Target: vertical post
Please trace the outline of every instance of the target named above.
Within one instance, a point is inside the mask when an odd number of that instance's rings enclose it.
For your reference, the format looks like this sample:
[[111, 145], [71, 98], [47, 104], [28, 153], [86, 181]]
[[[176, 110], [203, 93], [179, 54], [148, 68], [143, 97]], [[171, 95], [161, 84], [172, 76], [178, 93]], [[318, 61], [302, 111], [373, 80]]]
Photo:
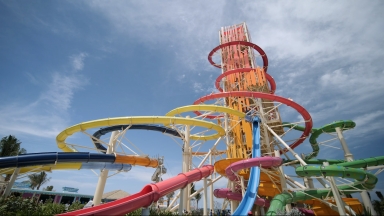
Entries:
[[203, 202], [203, 215], [208, 215], [207, 208], [207, 178], [204, 178], [203, 181], [203, 192], [204, 190], [203, 195], [204, 193]]
[[[233, 200], [231, 200], [231, 213], [232, 213], [236, 210], [238, 206], [238, 202]], [[235, 182], [231, 182], [231, 190], [234, 191], [235, 191]]]
[[180, 193], [179, 206], [178, 211], [179, 215], [183, 215], [184, 212], [183, 211], [185, 206], [184, 205], [184, 196], [185, 198], [184, 193], [185, 192], [183, 187], [181, 190], [180, 188]]
[[[94, 206], [96, 206], [100, 204], [101, 203], [101, 199], [103, 194], [106, 182], [108, 175], [108, 171], [107, 169], [103, 169], [100, 173], [98, 183], [95, 192], [93, 202]], [[112, 131], [110, 139], [106, 154], [110, 154], [114, 152], [115, 138], [116, 137], [118, 133], [117, 131]]]
[[[338, 211], [340, 215], [346, 215], [346, 214], [343, 201], [342, 200], [337, 187], [335, 183], [334, 178], [330, 176], [325, 177], [329, 180], [331, 188], [333, 195], [334, 198], [337, 205]], [[327, 166], [330, 164], [327, 162], [323, 162], [324, 167], [325, 166]]]
[[240, 180], [242, 193], [242, 197], [244, 197], [245, 193], [245, 189], [244, 178], [243, 176], [240, 176]]
[[4, 192], [3, 191], [3, 196], [5, 197], [9, 196], [9, 195], [11, 191], [12, 186], [13, 186], [16, 179], [20, 171], [20, 168], [15, 168], [15, 169], [9, 181], [8, 182], [8, 183]]
[[363, 191], [360, 193], [363, 201], [364, 207], [371, 212], [371, 215], [377, 215], [373, 207], [367, 191]]
[[[213, 189], [213, 185], [212, 183], [210, 186], [210, 208], [213, 212], [214, 209], [213, 194], [214, 193]], [[212, 164], [212, 153], [209, 157], [209, 162], [211, 166]], [[213, 181], [213, 172], [210, 176], [210, 178], [211, 184]]]
[[[278, 166], [280, 167], [278, 168], [280, 172], [279, 171], [280, 175], [280, 181], [282, 188], [283, 191], [287, 191], [287, 185], [284, 173], [283, 167], [282, 166]], [[292, 210], [291, 205], [289, 202], [285, 207], [287, 212], [290, 212]], [[276, 157], [280, 157], [280, 151], [278, 150], [274, 150], [275, 156]]]
[[[340, 127], [336, 127], [335, 129], [338, 137], [340, 141], [342, 147], [345, 154], [344, 155], [346, 161], [354, 161], [353, 156], [349, 150], [349, 149], [344, 138], [342, 131]], [[361, 197], [362, 197], [363, 203], [365, 207], [366, 208], [370, 210], [372, 215], [376, 215], [376, 213], [373, 207], [370, 198], [369, 200], [368, 192], [365, 190], [360, 193]]]
[[[189, 153], [190, 145], [190, 127], [191, 126], [187, 125], [185, 127], [184, 141], [183, 152], [183, 168], [182, 172], [184, 173], [189, 171], [190, 165], [190, 151]], [[185, 188], [181, 189], [183, 190], [182, 196], [183, 194], [183, 198], [182, 198], [180, 198], [180, 205], [181, 203], [181, 199], [183, 200], [183, 204], [182, 205], [189, 213], [190, 209], [190, 201], [189, 199], [191, 187], [189, 183]], [[186, 116], [186, 118], [189, 118], [189, 116]]]
[[349, 149], [343, 136], [342, 131], [340, 127], [336, 127], [335, 129], [337, 133], [337, 135], [339, 139], [342, 146], [343, 150], [345, 154], [344, 156], [346, 161], [354, 161], [353, 156], [349, 150]]

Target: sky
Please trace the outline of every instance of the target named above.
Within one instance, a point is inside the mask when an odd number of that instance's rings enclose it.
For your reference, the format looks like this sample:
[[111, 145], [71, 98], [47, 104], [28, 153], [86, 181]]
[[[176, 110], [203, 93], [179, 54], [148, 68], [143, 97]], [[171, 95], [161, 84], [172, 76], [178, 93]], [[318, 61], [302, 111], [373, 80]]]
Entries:
[[[223, 27], [246, 22], [253, 42], [261, 47], [267, 54], [269, 61], [268, 73], [274, 77], [277, 85], [276, 95], [290, 98], [308, 110], [316, 128], [337, 120], [353, 120], [357, 124], [356, 128], [344, 133], [348, 145], [355, 159], [360, 159], [383, 155], [384, 91], [384, 20], [379, 18], [384, 10], [384, 3], [380, 1], [219, 1], [132, 1], [0, 1], [0, 136], [15, 135], [29, 153], [59, 151], [54, 138], [66, 128], [82, 122], [111, 117], [134, 116], [162, 116], [173, 109], [191, 104], [200, 97], [215, 92], [214, 83], [222, 71], [209, 64], [207, 57], [209, 52], [219, 44], [218, 31]], [[181, 141], [154, 132], [142, 131], [128, 131], [125, 143], [132, 143], [139, 148], [141, 155], [164, 156], [168, 172], [163, 179], [174, 176], [181, 172]], [[51, 185], [59, 192], [63, 186], [80, 188], [79, 193], [93, 194], [98, 177], [90, 170], [66, 170], [49, 173]], [[113, 176], [107, 182], [105, 192], [121, 189], [130, 193], [136, 193], [149, 182], [154, 169], [134, 166], [131, 171]], [[343, 151], [322, 145], [318, 158], [343, 159]], [[68, 138], [68, 142], [89, 147], [93, 146], [88, 136], [78, 133]], [[281, 113], [283, 121], [294, 121], [299, 119], [298, 113], [288, 108], [282, 108]], [[299, 153], [310, 153], [309, 141], [305, 142], [295, 150]], [[380, 174], [375, 191], [384, 192], [384, 175]], [[326, 144], [341, 148], [338, 140]], [[226, 187], [226, 181], [220, 181], [215, 187]], [[334, 137], [324, 134], [320, 139], [324, 141]], [[212, 144], [208, 143], [202, 149], [207, 149]], [[378, 198], [372, 191], [372, 198]]]

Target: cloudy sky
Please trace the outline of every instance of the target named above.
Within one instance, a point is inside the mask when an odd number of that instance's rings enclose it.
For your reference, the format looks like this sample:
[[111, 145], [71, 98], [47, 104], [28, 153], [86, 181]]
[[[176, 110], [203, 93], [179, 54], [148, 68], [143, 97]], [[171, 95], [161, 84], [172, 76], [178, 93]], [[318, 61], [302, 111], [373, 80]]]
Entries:
[[[384, 3], [380, 1], [298, 1], [209, 1], [166, 1], [112, 1], [0, 1], [0, 133], [1, 137], [12, 134], [22, 141], [22, 145], [29, 153], [58, 151], [55, 140], [56, 135], [67, 127], [81, 122], [110, 117], [129, 116], [160, 116], [175, 108], [192, 104], [197, 99], [214, 91], [214, 80], [222, 72], [207, 62], [207, 54], [218, 45], [218, 32], [221, 27], [246, 22], [254, 43], [262, 47], [267, 54], [270, 62], [268, 72], [276, 79], [278, 95], [291, 98], [306, 108], [311, 115], [316, 128], [337, 120], [354, 120], [358, 127], [345, 133], [347, 142], [356, 159], [384, 155], [383, 139], [384, 107], [384, 21], [380, 18], [384, 9]], [[181, 170], [181, 151], [175, 140], [153, 132], [131, 131], [126, 136], [146, 154], [153, 156], [164, 156], [169, 170], [168, 177], [178, 174]], [[49, 174], [52, 178], [50, 182], [58, 191], [62, 186], [79, 187], [80, 193], [93, 194], [98, 179], [90, 170], [80, 171], [60, 171]], [[105, 191], [121, 189], [133, 194], [149, 182], [154, 169], [134, 167], [132, 171], [112, 177], [108, 182]], [[320, 158], [343, 158], [343, 151], [321, 145]], [[80, 145], [91, 146], [89, 138], [81, 134], [76, 134], [69, 140]], [[299, 115], [289, 109], [282, 111], [282, 118], [286, 121], [296, 121]], [[307, 141], [296, 149], [300, 153], [308, 153], [310, 149]], [[376, 190], [384, 191], [384, 175], [380, 175]], [[340, 147], [339, 142], [329, 142], [331, 146]], [[326, 140], [333, 137], [325, 135], [320, 138]]]

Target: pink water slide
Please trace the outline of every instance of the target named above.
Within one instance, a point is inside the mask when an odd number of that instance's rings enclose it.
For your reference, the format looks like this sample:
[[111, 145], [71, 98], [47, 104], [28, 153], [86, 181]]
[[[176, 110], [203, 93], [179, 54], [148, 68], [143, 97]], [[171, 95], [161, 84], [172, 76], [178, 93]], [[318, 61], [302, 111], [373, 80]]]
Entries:
[[60, 214], [61, 216], [68, 215], [124, 215], [137, 209], [141, 207], [147, 207], [154, 202], [158, 201], [159, 198], [164, 196], [167, 194], [182, 188], [193, 182], [198, 181], [212, 174], [215, 168], [211, 165], [207, 165], [200, 168], [195, 169], [186, 173], [181, 173], [174, 177], [158, 183], [154, 184], [149, 184], [143, 187], [143, 189], [139, 192], [130, 196], [111, 202], [93, 207], [79, 210], [62, 214]]
[[[239, 161], [234, 163], [227, 167], [225, 171], [227, 176], [229, 180], [233, 181], [237, 178], [236, 174], [238, 171], [252, 167], [259, 166], [265, 168], [277, 167], [277, 166], [281, 165], [282, 161], [282, 159], [278, 157], [261, 157], [259, 158], [252, 158]], [[242, 200], [242, 194], [233, 192], [229, 189], [227, 188], [223, 188], [225, 189], [216, 189], [214, 192], [215, 197], [220, 198], [224, 198], [238, 201]], [[256, 198], [255, 203], [256, 205], [268, 207], [269, 206], [269, 202], [264, 199], [260, 198]]]

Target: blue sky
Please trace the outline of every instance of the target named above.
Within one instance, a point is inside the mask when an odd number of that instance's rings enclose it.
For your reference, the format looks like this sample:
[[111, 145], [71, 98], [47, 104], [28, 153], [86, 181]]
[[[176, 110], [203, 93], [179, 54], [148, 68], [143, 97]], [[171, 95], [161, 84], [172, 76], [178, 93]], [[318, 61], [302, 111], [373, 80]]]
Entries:
[[[291, 98], [309, 110], [316, 128], [336, 120], [354, 120], [357, 124], [356, 128], [345, 133], [347, 142], [356, 159], [384, 155], [383, 139], [384, 107], [384, 49], [384, 21], [380, 19], [384, 6], [381, 1], [323, 1], [319, 2], [247, 1], [230, 2], [162, 1], [111, 1], [0, 1], [0, 73], [0, 137], [11, 134], [20, 139], [29, 153], [38, 152], [58, 151], [55, 141], [56, 135], [67, 127], [81, 122], [110, 117], [129, 116], [160, 116], [175, 108], [192, 104], [197, 99], [214, 91], [214, 80], [222, 72], [208, 63], [207, 55], [218, 43], [218, 32], [221, 27], [246, 22], [254, 42], [264, 49], [270, 61], [268, 72], [274, 77], [277, 84], [277, 95]], [[173, 140], [160, 134], [143, 131], [129, 131], [128, 138], [146, 154], [165, 156], [166, 165], [170, 171], [166, 177], [174, 176], [181, 171], [181, 150]], [[76, 171], [60, 171], [49, 174], [52, 178], [50, 182], [58, 190], [63, 186], [80, 187], [80, 193], [93, 194], [98, 179], [90, 170]], [[134, 167], [132, 171], [112, 177], [106, 186], [105, 191], [121, 189], [133, 194], [149, 182], [154, 169]], [[322, 146], [318, 158], [343, 158], [342, 152]], [[90, 138], [77, 133], [68, 141], [91, 147]], [[298, 119], [298, 114], [288, 109], [281, 109], [283, 121], [294, 121]], [[376, 190], [384, 191], [384, 175], [380, 174]], [[308, 153], [310, 149], [307, 141], [296, 150], [300, 153]], [[226, 182], [222, 181], [217, 187], [224, 187]], [[339, 147], [338, 142], [331, 144]]]

